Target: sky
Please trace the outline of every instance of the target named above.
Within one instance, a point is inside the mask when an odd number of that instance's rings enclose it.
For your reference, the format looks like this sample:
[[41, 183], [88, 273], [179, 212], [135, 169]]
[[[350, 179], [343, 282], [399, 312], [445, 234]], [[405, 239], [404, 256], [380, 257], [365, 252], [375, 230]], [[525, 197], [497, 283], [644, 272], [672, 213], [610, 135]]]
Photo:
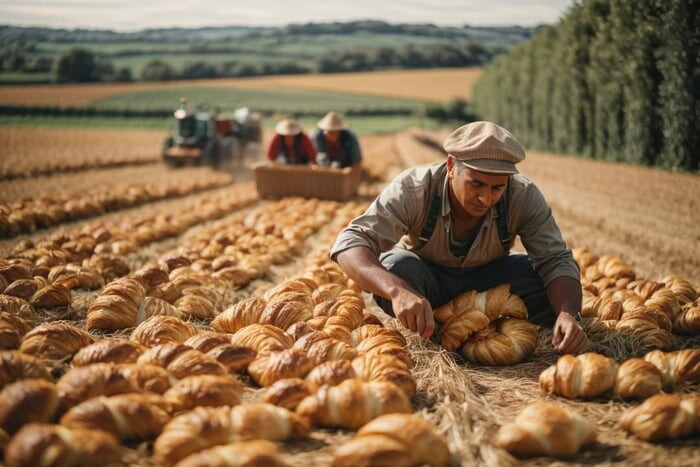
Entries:
[[106, 0], [0, 0], [0, 24], [70, 28], [110, 29], [121, 31], [134, 31], [147, 28], [221, 26], [229, 25], [270, 26], [296, 23], [376, 19], [394, 23], [432, 23], [440, 25], [515, 25], [530, 26], [545, 23], [554, 23], [575, 0], [353, 0]]

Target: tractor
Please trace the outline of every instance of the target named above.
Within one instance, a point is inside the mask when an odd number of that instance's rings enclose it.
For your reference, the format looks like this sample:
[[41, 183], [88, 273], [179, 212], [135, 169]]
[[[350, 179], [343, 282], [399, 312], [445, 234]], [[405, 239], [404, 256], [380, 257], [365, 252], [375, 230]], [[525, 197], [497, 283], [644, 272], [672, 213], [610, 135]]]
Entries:
[[248, 142], [260, 141], [261, 135], [259, 115], [248, 111], [248, 109], [238, 109], [234, 118], [228, 118], [210, 110], [205, 106], [200, 106], [193, 110], [188, 109], [186, 98], [182, 98], [179, 107], [174, 113], [175, 123], [171, 136], [164, 141], [162, 153], [163, 160], [171, 167], [179, 167], [189, 164], [210, 166], [216, 168], [232, 166], [235, 159], [241, 161], [243, 156], [243, 152]]

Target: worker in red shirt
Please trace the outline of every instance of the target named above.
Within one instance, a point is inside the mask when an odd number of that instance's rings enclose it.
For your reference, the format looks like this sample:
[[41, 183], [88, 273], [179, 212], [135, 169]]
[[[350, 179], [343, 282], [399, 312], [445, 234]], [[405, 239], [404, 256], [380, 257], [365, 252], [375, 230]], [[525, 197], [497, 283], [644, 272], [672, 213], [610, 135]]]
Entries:
[[279, 121], [275, 128], [276, 134], [270, 143], [267, 154], [267, 159], [278, 163], [291, 164], [298, 164], [302, 165], [306, 164], [315, 163], [315, 149], [310, 139], [302, 130], [301, 125], [295, 120], [290, 118]]

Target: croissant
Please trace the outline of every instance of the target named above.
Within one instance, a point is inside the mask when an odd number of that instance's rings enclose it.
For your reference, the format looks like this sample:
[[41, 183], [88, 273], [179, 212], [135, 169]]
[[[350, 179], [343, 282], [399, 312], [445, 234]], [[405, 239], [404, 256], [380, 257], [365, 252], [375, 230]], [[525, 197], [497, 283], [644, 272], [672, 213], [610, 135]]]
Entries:
[[541, 456], [566, 457], [575, 455], [581, 448], [596, 441], [596, 434], [591, 424], [578, 414], [570, 412], [552, 403], [544, 402], [536, 402], [527, 406], [516, 418], [514, 423], [502, 426], [498, 432], [494, 441], [495, 445], [506, 450], [516, 457], [523, 458]]
[[237, 372], [246, 369], [250, 363], [254, 360], [257, 354], [254, 350], [244, 347], [231, 344], [231, 335], [220, 333], [199, 333], [186, 340], [184, 344], [213, 357], [227, 368], [231, 372]]
[[435, 467], [447, 467], [450, 463], [450, 453], [445, 439], [437, 433], [436, 429], [429, 423], [413, 415], [394, 413], [380, 416], [369, 422], [360, 429], [354, 439], [340, 446], [334, 453], [333, 466], [405, 465], [416, 465]]
[[659, 393], [662, 388], [662, 374], [653, 364], [638, 358], [629, 359], [618, 366], [614, 360], [594, 353], [587, 353], [575, 357], [570, 355], [566, 355], [559, 358], [556, 364], [551, 366], [540, 375], [539, 381], [540, 387], [545, 393], [554, 394], [569, 398], [593, 398], [609, 393], [624, 399], [643, 398]]
[[197, 329], [192, 323], [184, 321], [178, 318], [167, 316], [153, 316], [137, 326], [132, 333], [130, 339], [135, 342], [148, 347], [169, 343], [178, 344], [183, 342], [197, 333]]
[[16, 280], [4, 288], [3, 294], [18, 297], [28, 301], [30, 301], [32, 297], [39, 289], [48, 285], [46, 279], [40, 277], [36, 279], [20, 279]]
[[16, 382], [6, 386], [0, 393], [0, 431], [13, 435], [23, 426], [32, 422], [48, 422], [57, 410], [59, 402], [57, 389], [52, 383], [42, 380], [33, 379]]
[[116, 438], [109, 434], [99, 430], [72, 429], [58, 425], [51, 425], [39, 423], [33, 423], [23, 427], [10, 442], [5, 451], [5, 460], [8, 467], [37, 466], [45, 467], [56, 466], [127, 465], [122, 459], [123, 449]]
[[266, 291], [263, 297], [267, 303], [280, 301], [278, 297], [289, 292], [298, 293], [310, 299], [312, 295], [319, 286], [315, 281], [307, 278], [298, 278], [294, 279], [288, 280]]
[[265, 467], [289, 467], [290, 464], [284, 461], [275, 444], [265, 440], [256, 440], [237, 442], [204, 450], [198, 453], [192, 454], [178, 463], [178, 467], [252, 467], [256, 466]]
[[182, 292], [178, 286], [173, 282], [166, 282], [157, 286], [150, 290], [149, 295], [150, 297], [157, 298], [161, 299], [169, 303], [173, 303], [182, 296]]
[[146, 293], [144, 286], [138, 280], [131, 278], [120, 278], [107, 285], [88, 310], [87, 325], [89, 330], [95, 329], [114, 330], [123, 329], [135, 326], [138, 320], [138, 312]]
[[282, 330], [272, 325], [252, 324], [241, 329], [234, 334], [231, 341], [232, 344], [249, 348], [259, 353], [265, 350], [273, 351], [274, 350], [283, 350], [292, 347], [293, 343], [291, 337]]
[[0, 350], [9, 350], [16, 349], [20, 346], [22, 338], [30, 329], [29, 324], [21, 317], [4, 311], [0, 311]]
[[436, 309], [433, 314], [437, 322], [442, 323], [441, 338], [441, 343], [447, 350], [454, 351], [473, 334], [486, 328], [488, 324], [500, 316], [509, 316], [514, 318], [525, 319], [527, 315], [527, 310], [523, 301], [516, 295], [510, 293], [510, 284], [503, 284], [483, 292], [469, 291], [461, 294], [450, 302]]
[[50, 308], [68, 306], [71, 304], [71, 290], [63, 285], [61, 284], [51, 284], [36, 291], [29, 302], [36, 308]]
[[267, 403], [282, 407], [289, 410], [294, 410], [303, 399], [312, 394], [312, 390], [311, 385], [302, 379], [296, 378], [280, 379], [268, 387], [263, 394], [262, 400]]
[[47, 360], [64, 361], [69, 359], [82, 348], [94, 342], [93, 338], [85, 331], [76, 327], [69, 323], [55, 322], [41, 324], [29, 332], [24, 336], [19, 351]]
[[666, 287], [670, 289], [676, 296], [680, 305], [695, 301], [698, 297], [698, 293], [691, 283], [684, 278], [671, 276], [667, 276], [662, 281]]
[[308, 374], [314, 366], [314, 362], [302, 349], [294, 348], [277, 351], [269, 351], [260, 353], [257, 357], [248, 367], [248, 372], [253, 380], [261, 386], [268, 386], [281, 379], [292, 378], [302, 378]]
[[[311, 307], [303, 301], [295, 300], [291, 297], [286, 301], [281, 301], [268, 304], [261, 315], [260, 320], [261, 324], [269, 324], [285, 330], [290, 327], [295, 323], [305, 321], [313, 316]], [[282, 298], [286, 295], [301, 296], [308, 298], [308, 296], [296, 293], [286, 293], [279, 297]]]
[[341, 341], [335, 339], [322, 332], [313, 332], [302, 337], [294, 344], [293, 348], [297, 348], [306, 352], [313, 362], [315, 366], [326, 361], [346, 359], [351, 360], [357, 356], [357, 351], [349, 345]]
[[29, 322], [33, 321], [38, 317], [34, 308], [28, 301], [21, 298], [8, 295], [0, 294], [0, 310], [4, 311], [11, 314], [19, 317]]
[[73, 367], [86, 366], [95, 363], [135, 363], [140, 355], [144, 352], [146, 348], [137, 342], [126, 341], [113, 339], [103, 339], [81, 348], [73, 357], [72, 361]]
[[225, 375], [228, 373], [226, 368], [213, 357], [193, 349], [188, 346], [180, 344], [163, 344], [151, 348], [142, 354], [137, 361], [138, 364], [150, 364], [157, 365], [165, 369], [172, 375], [179, 379], [188, 376], [207, 374], [214, 375]]
[[320, 285], [312, 294], [312, 299], [315, 305], [317, 305], [322, 302], [336, 299], [337, 297], [344, 289], [342, 285], [334, 283]]
[[384, 335], [376, 335], [361, 341], [356, 348], [359, 355], [375, 356], [382, 355], [386, 355], [402, 362], [408, 368], [413, 368], [413, 362], [407, 350], [404, 346], [397, 344], [398, 340], [393, 337], [388, 337]]
[[343, 427], [351, 429], [356, 429], [380, 415], [391, 413], [412, 413], [408, 398], [402, 390], [394, 384], [385, 382], [365, 382], [355, 379], [349, 379], [336, 386], [322, 386], [317, 393], [304, 399], [297, 408], [296, 412], [316, 426], [331, 427]]
[[632, 268], [619, 257], [614, 255], [602, 255], [599, 259], [596, 265], [603, 275], [616, 279], [627, 278], [631, 280], [635, 280], [635, 274]]
[[273, 441], [305, 438], [308, 433], [308, 427], [301, 418], [294, 413], [282, 408], [269, 404], [246, 404], [232, 407], [198, 407], [173, 418], [165, 427], [162, 433], [155, 441], [154, 451], [158, 465], [172, 465], [192, 454], [208, 448], [233, 442], [261, 439]]
[[19, 380], [36, 378], [37, 379], [51, 380], [51, 376], [48, 370], [45, 366], [42, 361], [33, 356], [22, 353], [18, 351], [10, 350], [12, 351], [0, 351], [0, 387]]
[[686, 303], [676, 317], [673, 323], [673, 329], [676, 333], [696, 335], [700, 333], [700, 297], [692, 302]]
[[364, 310], [363, 313], [362, 325], [374, 325], [383, 326], [383, 324], [379, 318], [373, 314], [366, 310]]
[[323, 363], [317, 366], [306, 376], [306, 381], [315, 392], [320, 387], [324, 385], [335, 386], [348, 379], [358, 378], [353, 368], [352, 362], [348, 360], [335, 360]]
[[159, 285], [170, 281], [170, 279], [165, 269], [157, 265], [150, 264], [133, 273], [132, 277], [137, 280], [149, 291]]
[[352, 366], [357, 378], [366, 381], [384, 381], [393, 383], [402, 389], [408, 397], [413, 397], [416, 393], [416, 383], [409, 370], [402, 361], [398, 360], [386, 355], [362, 355], [352, 360]]
[[60, 424], [69, 428], [90, 429], [106, 431], [122, 440], [149, 440], [158, 436], [169, 419], [167, 405], [161, 397], [149, 394], [122, 394], [109, 397], [102, 396], [90, 399], [72, 408], [61, 417]]
[[700, 431], [700, 397], [692, 396], [664, 395], [660, 394], [647, 399], [640, 405], [624, 413], [620, 421], [622, 428], [643, 440], [652, 442], [670, 439], [674, 439], [697, 435]]
[[[380, 325], [372, 324], [366, 324], [352, 331], [352, 345], [356, 346], [360, 346], [361, 343], [367, 339], [377, 336], [383, 336], [383, 340], [386, 342], [387, 340], [396, 345], [402, 347], [406, 347], [407, 343], [402, 334], [397, 330], [384, 327]], [[364, 349], [361, 351], [365, 351], [369, 349]]]
[[52, 267], [48, 276], [48, 282], [54, 284], [60, 284], [70, 289], [77, 288], [83, 288], [93, 290], [102, 288], [105, 284], [103, 277], [94, 269], [88, 267], [84, 267], [74, 264], [66, 264]]
[[362, 298], [357, 295], [340, 295], [333, 305], [327, 311], [329, 317], [324, 326], [341, 326], [351, 330], [357, 328], [362, 324], [364, 308], [364, 303]]
[[477, 363], [489, 365], [512, 365], [522, 362], [536, 350], [539, 326], [532, 324], [526, 320], [504, 317], [496, 320], [485, 329], [477, 333], [463, 345], [462, 352], [467, 358]]
[[685, 349], [683, 350], [667, 353], [657, 350], [651, 351], [644, 356], [644, 360], [652, 363], [659, 369], [662, 375], [664, 388], [671, 390], [686, 382], [694, 383], [700, 381], [700, 349]]
[[195, 295], [183, 295], [182, 297], [176, 300], [174, 304], [180, 314], [185, 318], [208, 319], [214, 318], [216, 316], [215, 305], [206, 298]]
[[177, 308], [165, 300], [164, 299], [151, 296], [147, 296], [142, 303], [137, 317], [136, 324], [140, 324], [146, 319], [153, 316], [170, 316], [179, 318], [183, 318], [183, 313]]
[[623, 302], [615, 298], [611, 295], [603, 295], [599, 296], [583, 296], [581, 314], [585, 317], [597, 318], [601, 320], [619, 320], [622, 314], [623, 306]]
[[311, 333], [317, 330], [313, 328], [306, 322], [298, 322], [293, 324], [293, 325], [286, 329], [286, 331], [292, 338], [295, 342], [304, 336]]
[[170, 380], [167, 372], [159, 366], [142, 364], [126, 364], [96, 363], [86, 366], [72, 368], [61, 377], [56, 385], [63, 408], [69, 408], [89, 399], [100, 396], [107, 396], [135, 392], [147, 391], [159, 393], [165, 392], [170, 386]]
[[172, 386], [163, 396], [173, 412], [186, 411], [198, 406], [232, 406], [240, 404], [244, 386], [234, 376], [206, 375], [197, 375], [183, 378]]
[[227, 309], [218, 316], [211, 322], [211, 326], [214, 330], [219, 332], [234, 333], [249, 325], [259, 323], [263, 311], [266, 305], [266, 301], [258, 297], [251, 297]]

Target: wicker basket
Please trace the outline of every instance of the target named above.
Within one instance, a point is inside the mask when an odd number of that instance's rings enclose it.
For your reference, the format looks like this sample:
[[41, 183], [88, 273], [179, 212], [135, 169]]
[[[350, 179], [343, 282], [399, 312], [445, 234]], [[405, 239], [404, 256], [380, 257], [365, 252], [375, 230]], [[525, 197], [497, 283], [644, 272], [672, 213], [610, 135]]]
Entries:
[[343, 201], [350, 199], [356, 195], [361, 177], [361, 171], [360, 167], [337, 169], [307, 165], [295, 165], [273, 164], [268, 163], [259, 165], [254, 168], [254, 176], [258, 193], [263, 198], [276, 198], [290, 196], [299, 196], [309, 198], [316, 198]]

